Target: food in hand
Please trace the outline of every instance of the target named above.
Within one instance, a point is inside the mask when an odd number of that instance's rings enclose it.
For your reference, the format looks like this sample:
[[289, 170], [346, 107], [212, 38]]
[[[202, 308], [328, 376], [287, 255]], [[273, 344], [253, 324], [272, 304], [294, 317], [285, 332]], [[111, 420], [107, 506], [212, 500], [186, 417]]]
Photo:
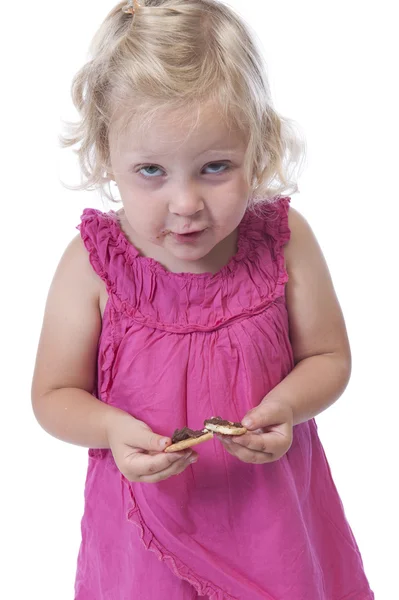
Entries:
[[219, 417], [213, 417], [204, 421], [204, 430], [193, 430], [187, 427], [175, 430], [175, 431], [172, 437], [172, 445], [166, 448], [164, 452], [177, 452], [204, 442], [212, 438], [214, 433], [226, 436], [237, 436], [244, 435], [248, 430], [240, 423], [227, 421]]
[[240, 423], [236, 422], [232, 422], [225, 420], [220, 417], [211, 417], [213, 418], [204, 421], [204, 426], [206, 430], [216, 433], [220, 435], [233, 436], [237, 436], [244, 435], [248, 430]]
[[172, 445], [166, 448], [164, 452], [177, 452], [196, 445], [206, 441], [213, 437], [213, 433], [212, 433], [206, 429], [202, 430], [193, 430], [187, 427], [182, 428], [184, 429], [176, 430], [172, 437]]

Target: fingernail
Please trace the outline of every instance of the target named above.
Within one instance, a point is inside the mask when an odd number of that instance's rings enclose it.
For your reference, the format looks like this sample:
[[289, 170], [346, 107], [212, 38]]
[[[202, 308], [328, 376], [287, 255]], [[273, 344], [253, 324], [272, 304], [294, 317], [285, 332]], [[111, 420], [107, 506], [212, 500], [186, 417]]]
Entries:
[[243, 426], [247, 428], [249, 428], [253, 426], [253, 421], [249, 418], [244, 418], [242, 421]]
[[192, 456], [191, 458], [190, 456], [189, 463], [193, 463], [197, 462], [198, 458], [197, 456]]
[[161, 449], [164, 449], [167, 445], [169, 440], [167, 439], [169, 438], [164, 438], [160, 440], [159, 445]]

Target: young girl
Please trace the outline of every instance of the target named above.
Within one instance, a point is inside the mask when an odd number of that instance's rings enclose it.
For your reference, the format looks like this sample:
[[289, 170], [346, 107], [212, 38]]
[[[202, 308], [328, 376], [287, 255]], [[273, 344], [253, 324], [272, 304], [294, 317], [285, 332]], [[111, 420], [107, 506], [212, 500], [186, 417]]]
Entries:
[[[75, 600], [187, 600], [201, 597], [216, 600], [370, 600], [374, 597], [364, 573], [361, 557], [330, 473], [313, 418], [340, 397], [350, 377], [350, 352], [344, 322], [323, 255], [306, 220], [290, 206], [287, 193], [295, 191], [294, 170], [301, 157], [299, 145], [286, 122], [273, 109], [261, 60], [245, 24], [228, 8], [216, 0], [149, 0], [116, 5], [93, 40], [92, 57], [75, 78], [73, 96], [82, 118], [64, 144], [79, 144], [79, 156], [86, 187], [100, 187], [113, 180], [118, 187], [123, 207], [119, 212], [84, 211], [79, 234], [68, 247], [55, 274], [48, 298], [33, 384], [33, 407], [38, 421], [49, 433], [63, 440], [90, 448], [82, 532], [75, 589]], [[184, 452], [164, 453], [176, 428], [203, 429], [204, 420], [216, 415], [232, 421], [242, 421], [249, 432], [236, 438], [217, 437]]]

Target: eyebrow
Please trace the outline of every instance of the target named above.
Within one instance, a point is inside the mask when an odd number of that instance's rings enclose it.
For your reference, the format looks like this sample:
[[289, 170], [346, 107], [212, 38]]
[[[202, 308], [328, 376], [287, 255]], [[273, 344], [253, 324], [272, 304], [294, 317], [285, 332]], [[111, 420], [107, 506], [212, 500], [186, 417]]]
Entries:
[[[220, 148], [222, 149], [211, 149], [205, 150], [199, 154], [195, 157], [198, 158], [205, 154], [212, 154], [223, 155], [227, 157], [236, 155], [244, 153], [243, 151], [238, 149], [234, 150], [235, 149], [226, 149]], [[140, 156], [140, 159], [147, 160], [154, 160], [155, 158], [159, 158], [163, 157], [168, 156], [168, 153], [161, 154], [157, 154], [157, 152], [151, 153], [147, 152], [141, 153], [140, 149], [132, 150], [128, 155], [136, 156]]]

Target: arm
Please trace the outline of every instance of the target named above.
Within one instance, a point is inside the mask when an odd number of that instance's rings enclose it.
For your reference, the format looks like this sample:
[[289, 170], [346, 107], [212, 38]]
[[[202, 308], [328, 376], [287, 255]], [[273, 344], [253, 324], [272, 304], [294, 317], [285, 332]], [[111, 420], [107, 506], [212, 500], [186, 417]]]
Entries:
[[285, 248], [286, 267], [290, 278], [286, 287], [286, 297], [290, 328], [290, 337], [294, 355], [295, 367], [289, 375], [266, 396], [265, 402], [275, 400], [286, 404], [293, 410], [293, 425], [298, 424], [314, 417], [326, 409], [340, 397], [346, 387], [350, 377], [351, 367], [351, 354], [345, 324], [328, 269], [320, 248], [310, 227], [306, 221], [298, 212], [291, 208], [289, 212], [289, 224], [291, 231], [291, 239]]
[[32, 404], [34, 413], [41, 426], [50, 434], [69, 443], [95, 448], [109, 448], [105, 428], [105, 420], [107, 415], [116, 410], [92, 396], [95, 382], [97, 347], [101, 328], [101, 318], [99, 306], [100, 287], [102, 283], [91, 268], [87, 253], [78, 235], [67, 248], [59, 264], [49, 291], [37, 355], [32, 387]]
[[128, 480], [149, 483], [157, 482], [182, 472], [198, 456], [192, 451], [170, 453], [161, 452], [172, 441], [155, 433], [146, 424], [120, 409], [107, 405], [92, 395], [95, 386], [97, 353], [101, 324], [99, 301], [102, 282], [92, 269], [87, 254], [80, 237], [76, 237], [68, 247], [58, 267], [49, 292], [32, 385], [32, 403], [35, 416], [43, 428], [52, 435], [70, 443], [93, 448], [110, 448], [117, 466], [121, 472]]
[[298, 212], [291, 208], [289, 212], [289, 224], [291, 231], [291, 238], [285, 249], [286, 268], [290, 277], [286, 287], [286, 298], [290, 329], [290, 336], [295, 362], [295, 366], [288, 376], [266, 395], [258, 407], [251, 410], [241, 421], [251, 432], [231, 441], [222, 440], [228, 451], [245, 462], [258, 463], [272, 462], [282, 457], [291, 446], [293, 437], [293, 426], [313, 418], [334, 403], [343, 392], [349, 380], [351, 368], [351, 354], [345, 324], [328, 269], [320, 248], [311, 229], [306, 221]]

